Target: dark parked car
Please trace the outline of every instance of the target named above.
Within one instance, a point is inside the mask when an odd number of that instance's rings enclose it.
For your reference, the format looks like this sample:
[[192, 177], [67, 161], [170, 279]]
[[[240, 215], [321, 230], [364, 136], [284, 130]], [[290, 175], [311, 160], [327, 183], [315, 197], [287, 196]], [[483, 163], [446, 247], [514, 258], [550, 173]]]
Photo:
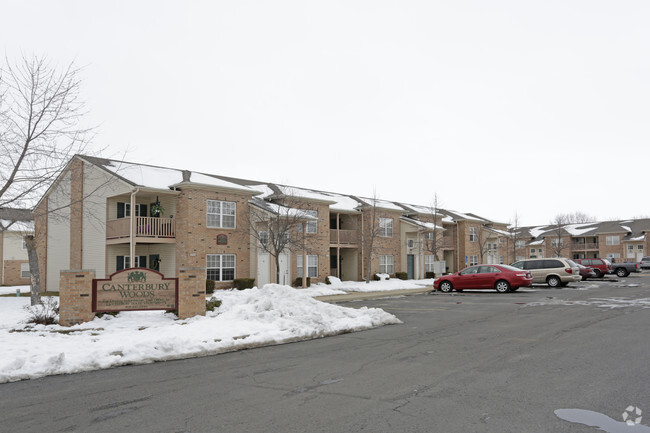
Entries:
[[578, 266], [582, 280], [583, 281], [587, 280], [587, 278], [597, 278], [597, 275], [594, 269], [590, 267], [588, 267], [578, 263]]
[[457, 273], [441, 277], [434, 282], [434, 289], [444, 292], [450, 292], [453, 290], [461, 291], [465, 289], [493, 289], [498, 292], [503, 293], [516, 290], [520, 287], [531, 286], [533, 278], [530, 272], [512, 267], [508, 265], [475, 265], [464, 269]]
[[591, 259], [574, 259], [573, 261], [577, 263], [594, 269], [597, 278], [601, 278], [608, 273], [612, 273], [613, 269], [612, 264], [609, 260], [597, 258], [593, 258]]

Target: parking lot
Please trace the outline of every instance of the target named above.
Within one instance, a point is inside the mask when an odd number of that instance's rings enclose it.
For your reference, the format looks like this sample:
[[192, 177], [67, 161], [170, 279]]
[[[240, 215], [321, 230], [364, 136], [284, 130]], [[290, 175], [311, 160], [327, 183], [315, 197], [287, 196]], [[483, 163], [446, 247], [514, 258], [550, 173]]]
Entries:
[[597, 429], [559, 418], [555, 411], [565, 409], [589, 411], [605, 415], [620, 426], [624, 410], [631, 405], [650, 414], [650, 374], [647, 366], [650, 344], [650, 272], [624, 278], [580, 282], [555, 290], [542, 285], [502, 294], [486, 291], [426, 294], [346, 303], [354, 307], [380, 307], [398, 316], [404, 324], [326, 338], [195, 359], [128, 367], [0, 385], [2, 427], [11, 432], [32, 431], [47, 426], [49, 431], [248, 432], [593, 432]]

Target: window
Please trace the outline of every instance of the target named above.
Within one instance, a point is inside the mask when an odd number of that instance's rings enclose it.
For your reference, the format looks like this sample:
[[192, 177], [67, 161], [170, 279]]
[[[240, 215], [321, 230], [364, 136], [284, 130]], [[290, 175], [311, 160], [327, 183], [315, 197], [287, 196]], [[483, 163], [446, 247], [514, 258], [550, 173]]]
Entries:
[[470, 266], [477, 265], [478, 263], [478, 256], [476, 255], [470, 255], [469, 258], [469, 264]]
[[[124, 202], [117, 202], [117, 219], [129, 217], [131, 216], [131, 204]], [[136, 212], [136, 216], [147, 216], [147, 204], [135, 204]]]
[[30, 277], [30, 272], [29, 263], [21, 263], [21, 279], [29, 279]]
[[269, 240], [269, 236], [268, 232], [264, 231], [260, 232], [259, 231], [258, 239], [261, 246], [266, 247], [268, 244]]
[[[131, 268], [130, 261], [130, 256], [116, 256], [116, 271], [119, 271], [125, 269]], [[147, 257], [143, 255], [144, 256], [135, 256], [135, 267], [146, 267]]]
[[434, 272], [434, 256], [432, 255], [426, 255], [424, 256], [425, 266], [425, 272]]
[[620, 253], [613, 253], [608, 255], [611, 258], [616, 259], [620, 259]]
[[634, 248], [634, 246], [632, 245], [627, 245], [627, 247], [628, 251], [632, 252]]
[[478, 240], [477, 229], [476, 227], [470, 227], [469, 241], [471, 242], [475, 242]]
[[391, 218], [386, 218], [380, 217], [379, 222], [379, 236], [382, 237], [392, 237], [393, 235], [393, 219]]
[[414, 240], [412, 239], [408, 239], [407, 242], [407, 247], [410, 248], [414, 248]]
[[504, 264], [504, 256], [502, 255], [500, 256], [499, 257], [499, 264]]
[[[380, 273], [390, 274], [394, 273], [394, 257], [391, 255], [380, 255]], [[391, 222], [392, 224], [392, 219]]]
[[[318, 221], [307, 221], [306, 224], [306, 233], [317, 233]], [[318, 214], [316, 210], [305, 210], [307, 211], [303, 211], [310, 216], [316, 217], [317, 219], [318, 215]]]
[[487, 246], [488, 251], [496, 251], [498, 247], [497, 243], [488, 243]]
[[637, 249], [641, 251], [643, 250], [643, 246], [644, 245], [640, 244], [638, 246], [637, 244]]
[[223, 254], [208, 254], [206, 257], [207, 279], [218, 281], [232, 281], [235, 277], [235, 255]]
[[[307, 261], [308, 265], [307, 274], [308, 277], [318, 277], [318, 255], [307, 255]], [[303, 255], [297, 255], [297, 277], [302, 278], [303, 274]]]
[[236, 207], [236, 203], [232, 202], [213, 200], [207, 200], [207, 227], [212, 228], [235, 228]]
[[431, 240], [435, 239], [434, 238], [434, 233], [432, 232], [428, 232], [424, 234], [424, 239]]
[[498, 238], [498, 243], [501, 244], [503, 244], [504, 243], [504, 239], [501, 237]]
[[564, 240], [555, 238], [551, 240], [551, 246], [554, 247], [559, 247], [563, 246], [563, 241]]
[[525, 246], [525, 241], [523, 240], [517, 240], [515, 243], [515, 247], [518, 248], [524, 248]]
[[606, 236], [606, 245], [619, 245], [620, 243], [620, 236]]

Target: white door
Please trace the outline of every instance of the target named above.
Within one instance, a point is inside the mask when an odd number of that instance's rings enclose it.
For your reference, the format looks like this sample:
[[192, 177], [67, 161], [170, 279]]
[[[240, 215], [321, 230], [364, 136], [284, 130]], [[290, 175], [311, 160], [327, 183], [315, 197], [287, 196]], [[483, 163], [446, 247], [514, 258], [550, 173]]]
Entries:
[[290, 285], [291, 283], [289, 280], [290, 275], [289, 270], [289, 254], [279, 254], [279, 270], [280, 274], [279, 277], [280, 279], [279, 284], [286, 285]]
[[258, 254], [257, 267], [257, 287], [262, 288], [266, 284], [270, 283], [270, 262], [269, 257], [271, 256], [267, 253], [263, 254]]

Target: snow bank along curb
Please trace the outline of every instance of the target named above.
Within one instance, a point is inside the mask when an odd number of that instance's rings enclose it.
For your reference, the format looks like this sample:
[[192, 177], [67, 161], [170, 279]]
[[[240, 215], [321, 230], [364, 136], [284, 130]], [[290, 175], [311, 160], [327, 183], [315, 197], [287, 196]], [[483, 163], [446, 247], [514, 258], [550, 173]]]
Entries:
[[185, 320], [176, 320], [173, 315], [154, 311], [124, 312], [115, 317], [105, 316], [86, 323], [70, 327], [36, 325], [32, 326], [17, 322], [16, 317], [27, 317], [21, 307], [29, 302], [28, 298], [0, 298], [0, 345], [4, 351], [0, 366], [0, 383], [50, 375], [95, 370], [130, 364], [139, 364], [209, 355], [255, 347], [280, 344], [364, 330], [390, 324], [403, 323], [394, 316], [380, 309], [364, 307], [357, 309], [321, 302], [298, 290], [286, 286], [267, 285], [261, 289], [256, 288], [242, 291], [231, 290], [220, 292], [216, 295], [222, 302], [221, 307], [203, 317], [195, 317]]

